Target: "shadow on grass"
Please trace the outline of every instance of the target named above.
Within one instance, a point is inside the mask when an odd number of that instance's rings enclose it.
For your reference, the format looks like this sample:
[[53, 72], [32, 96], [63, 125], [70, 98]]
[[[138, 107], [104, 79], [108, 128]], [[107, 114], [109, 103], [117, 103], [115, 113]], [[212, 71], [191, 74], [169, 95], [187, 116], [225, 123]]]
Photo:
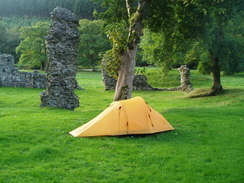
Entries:
[[224, 89], [226, 95], [227, 94], [239, 94], [237, 93], [244, 95], [244, 89]]
[[237, 93], [242, 94], [244, 93], [244, 89], [223, 89], [225, 90], [221, 93], [214, 95], [209, 95], [210, 91], [211, 93], [210, 89], [200, 88], [201, 89], [196, 89], [191, 92], [187, 95], [187, 98], [196, 98], [211, 97], [220, 96], [227, 95], [230, 96], [228, 95], [239, 94]]
[[244, 73], [238, 73], [234, 75], [225, 75], [221, 77], [226, 77], [237, 78], [244, 77]]
[[113, 137], [123, 138], [121, 139], [126, 138], [136, 138], [134, 139], [140, 138], [153, 137], [158, 134], [164, 133], [168, 133], [174, 130], [168, 130], [170, 131], [158, 132], [150, 134], [133, 134], [123, 135], [115, 136]]

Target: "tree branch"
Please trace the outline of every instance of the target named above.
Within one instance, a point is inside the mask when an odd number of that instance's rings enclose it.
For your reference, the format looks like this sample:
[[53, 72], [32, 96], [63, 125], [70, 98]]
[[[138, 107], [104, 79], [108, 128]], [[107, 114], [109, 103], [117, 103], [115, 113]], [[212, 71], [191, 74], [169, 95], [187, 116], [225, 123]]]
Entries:
[[126, 5], [129, 19], [131, 17], [132, 11], [132, 0], [126, 0]]

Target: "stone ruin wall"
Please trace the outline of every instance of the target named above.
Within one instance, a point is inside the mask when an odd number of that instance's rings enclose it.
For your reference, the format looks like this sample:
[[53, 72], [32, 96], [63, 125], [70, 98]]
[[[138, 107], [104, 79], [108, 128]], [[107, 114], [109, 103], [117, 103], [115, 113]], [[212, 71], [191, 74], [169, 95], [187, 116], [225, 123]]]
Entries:
[[46, 75], [44, 74], [39, 73], [38, 71], [30, 72], [23, 72], [18, 70], [14, 65], [14, 58], [12, 55], [6, 54], [2, 54], [4, 55], [0, 55], [0, 87], [19, 87], [38, 88], [46, 88]]
[[76, 16], [70, 11], [64, 8], [56, 7], [51, 13], [52, 23], [48, 31], [48, 35], [46, 38], [46, 46], [48, 54], [47, 75], [47, 87], [45, 91], [41, 93], [41, 107], [55, 107], [68, 109], [72, 110], [79, 107], [79, 99], [73, 90], [77, 87], [76, 74], [76, 59], [79, 40], [79, 32], [78, 30], [79, 22]]

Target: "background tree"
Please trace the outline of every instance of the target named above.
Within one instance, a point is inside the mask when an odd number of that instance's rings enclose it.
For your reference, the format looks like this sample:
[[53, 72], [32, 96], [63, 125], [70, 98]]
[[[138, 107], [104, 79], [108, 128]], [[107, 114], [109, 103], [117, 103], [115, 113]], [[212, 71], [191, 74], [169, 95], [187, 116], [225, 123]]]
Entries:
[[80, 22], [79, 30], [80, 34], [80, 39], [78, 55], [77, 60], [78, 58], [78, 64], [84, 66], [91, 66], [94, 72], [102, 53], [110, 49], [110, 44], [109, 40], [104, 32], [103, 28], [103, 24], [105, 24], [100, 20], [96, 20], [92, 21], [85, 19], [81, 19]]
[[211, 72], [211, 64], [209, 61], [209, 57], [208, 52], [205, 48], [200, 42], [196, 41], [195, 41], [190, 44], [188, 49], [184, 57], [184, 63], [189, 65], [193, 65], [196, 69], [197, 67], [198, 72], [202, 74], [210, 74]]
[[[234, 13], [236, 14], [240, 5], [241, 1], [235, 0], [224, 0], [220, 1], [216, 0], [210, 1], [202, 1], [200, 0], [196, 1], [185, 1], [183, 2], [185, 9], [182, 10], [185, 12], [191, 12], [187, 15], [194, 17], [194, 19], [198, 20], [202, 26], [194, 28], [198, 31], [192, 34], [197, 37], [200, 41], [208, 54], [211, 67], [211, 71], [213, 75], [213, 83], [210, 91], [205, 95], [215, 95], [223, 92], [223, 88], [221, 84], [220, 75], [221, 67], [226, 61], [225, 57], [227, 56], [227, 50], [223, 49], [228, 47], [226, 40], [224, 29], [225, 27], [232, 18]], [[182, 15], [186, 15], [186, 13], [182, 13], [180, 10], [179, 17], [182, 18]], [[198, 11], [189, 11], [193, 8]], [[180, 24], [185, 27], [186, 24]], [[185, 37], [189, 36], [187, 34], [183, 34], [188, 36]]]
[[167, 71], [171, 69], [173, 67], [178, 67], [183, 63], [184, 59], [184, 54], [183, 50], [179, 51], [174, 50], [171, 46], [167, 47], [166, 45], [172, 44], [170, 43], [166, 44], [165, 35], [164, 37], [164, 32], [161, 31], [157, 32], [153, 32], [148, 29], [144, 29], [144, 35], [140, 44], [140, 49], [141, 47], [142, 51], [143, 60], [147, 61], [150, 64], [157, 66], [157, 67], [161, 67], [164, 75], [167, 75]]
[[233, 17], [224, 28], [225, 32], [224, 32], [225, 37], [224, 42], [223, 52], [225, 53], [224, 57], [220, 58], [223, 60], [222, 63], [221, 68], [224, 72], [224, 74], [228, 74], [228, 75], [244, 71], [244, 43], [244, 20], [243, 22], [244, 15], [244, 11], [240, 11], [241, 9], [237, 10], [237, 11], [233, 16]]
[[[184, 50], [182, 46], [186, 45], [185, 39], [191, 42], [197, 41], [207, 53], [209, 58], [207, 64], [202, 64], [202, 68], [210, 65], [213, 76], [213, 83], [211, 89], [206, 95], [214, 95], [223, 91], [220, 79], [220, 73], [221, 69], [219, 65], [223, 65], [225, 55], [223, 47], [228, 47], [225, 41], [224, 28], [231, 19], [233, 15], [238, 12], [240, 7], [243, 7], [240, 0], [184, 0], [185, 1], [178, 0], [176, 1], [171, 1], [172, 6], [165, 5], [170, 1], [153, 1], [149, 5], [155, 7], [153, 11], [147, 12], [149, 18], [146, 21], [148, 26], [152, 31], [163, 32], [164, 38], [164, 44], [169, 50], [174, 52]], [[166, 7], [173, 9], [171, 16], [164, 13], [168, 11], [160, 11]], [[168, 17], [168, 19], [162, 19], [162, 17]]]
[[45, 44], [45, 36], [47, 35], [47, 31], [49, 26], [49, 24], [45, 22], [39, 22], [34, 25], [28, 27], [24, 27], [20, 29], [21, 35], [20, 37], [23, 39], [20, 43], [20, 45], [16, 48], [16, 52], [21, 54], [21, 56], [19, 60], [19, 64], [27, 66], [31, 68], [39, 68], [43, 71], [46, 67], [47, 59]]

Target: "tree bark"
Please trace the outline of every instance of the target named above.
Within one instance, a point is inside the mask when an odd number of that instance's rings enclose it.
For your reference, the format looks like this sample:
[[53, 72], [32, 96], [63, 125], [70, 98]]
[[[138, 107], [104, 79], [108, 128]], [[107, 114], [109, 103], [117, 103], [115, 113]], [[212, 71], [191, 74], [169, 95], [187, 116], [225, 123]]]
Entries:
[[220, 73], [220, 71], [219, 58], [215, 56], [214, 57], [211, 51], [209, 51], [209, 54], [212, 62], [212, 66], [213, 80], [212, 86], [210, 91], [209, 95], [215, 95], [221, 93], [223, 93], [223, 88], [221, 84]]
[[118, 73], [118, 79], [116, 85], [115, 93], [114, 97], [114, 101], [123, 100], [128, 99], [132, 97], [132, 93], [134, 74], [135, 62], [135, 58], [137, 50], [138, 45], [140, 42], [140, 38], [143, 34], [143, 26], [142, 22], [143, 18], [143, 11], [147, 0], [139, 0], [137, 9], [135, 13], [132, 13], [131, 10], [132, 5], [130, 0], [126, 0], [126, 4], [127, 8], [129, 23], [129, 30], [128, 34], [127, 43], [125, 50], [121, 52], [119, 56], [120, 60], [120, 67]]
[[132, 50], [127, 50], [120, 56], [121, 60], [120, 70], [119, 71], [118, 76], [119, 76], [116, 84], [114, 100], [116, 101], [120, 100], [124, 100], [128, 99], [132, 97], [132, 92], [134, 75], [135, 61], [135, 57], [137, 50], [137, 48], [136, 48]]

